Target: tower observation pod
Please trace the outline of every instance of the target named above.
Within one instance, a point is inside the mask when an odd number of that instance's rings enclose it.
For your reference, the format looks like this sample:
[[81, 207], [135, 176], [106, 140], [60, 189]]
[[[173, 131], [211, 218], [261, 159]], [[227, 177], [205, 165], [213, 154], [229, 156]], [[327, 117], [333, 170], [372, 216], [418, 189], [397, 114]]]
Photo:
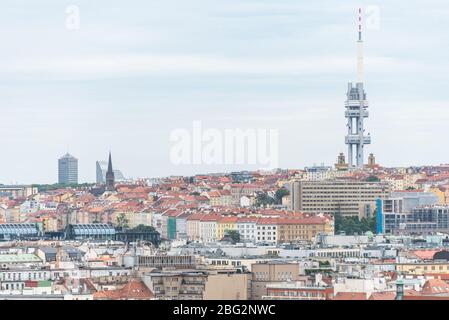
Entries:
[[354, 85], [351, 81], [348, 85], [347, 98], [345, 102], [345, 116], [347, 119], [347, 134], [345, 138], [345, 142], [348, 146], [348, 163], [349, 167], [353, 167], [354, 165], [359, 168], [363, 168], [364, 162], [364, 146], [371, 143], [371, 139], [370, 134], [365, 135], [364, 123], [364, 119], [368, 117], [368, 102], [366, 99], [366, 94], [364, 89], [363, 76], [363, 51], [362, 28], [362, 11], [360, 7], [358, 10], [358, 19], [357, 23], [358, 29], [357, 52], [357, 81]]

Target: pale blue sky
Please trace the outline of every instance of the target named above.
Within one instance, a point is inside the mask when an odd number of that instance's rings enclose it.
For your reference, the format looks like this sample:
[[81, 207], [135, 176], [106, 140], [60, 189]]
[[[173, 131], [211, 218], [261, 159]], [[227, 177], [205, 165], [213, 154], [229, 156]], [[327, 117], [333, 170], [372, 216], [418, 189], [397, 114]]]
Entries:
[[[449, 6], [446, 1], [377, 1], [187, 0], [74, 1], [65, 3], [58, 0], [3, 0], [0, 9], [1, 48], [0, 53], [0, 183], [51, 183], [57, 181], [57, 159], [68, 150], [79, 159], [79, 181], [95, 181], [95, 160], [106, 160], [108, 150], [112, 149], [114, 165], [133, 178], [222, 171], [246, 168], [202, 165], [172, 165], [169, 159], [169, 134], [176, 128], [191, 128], [193, 120], [201, 120], [205, 128], [233, 128], [278, 129], [280, 138], [280, 167], [296, 168], [319, 163], [333, 164], [339, 152], [346, 151], [344, 140], [345, 129], [344, 104], [347, 82], [355, 80], [355, 13], [358, 6], [377, 6], [380, 10], [379, 28], [365, 30], [365, 84], [370, 104], [370, 119], [365, 123], [374, 143], [365, 150], [375, 153], [379, 163], [391, 166], [447, 163], [449, 158], [447, 141], [449, 113], [449, 36]], [[67, 6], [74, 4], [80, 9], [80, 30], [67, 30], [65, 23]]]

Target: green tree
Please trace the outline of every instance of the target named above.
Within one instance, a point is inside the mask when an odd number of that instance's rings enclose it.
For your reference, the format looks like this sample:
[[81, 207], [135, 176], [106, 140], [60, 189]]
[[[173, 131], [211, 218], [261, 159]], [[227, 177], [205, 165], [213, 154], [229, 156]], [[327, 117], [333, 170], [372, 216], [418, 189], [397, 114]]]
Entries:
[[282, 202], [282, 198], [290, 194], [289, 190], [288, 190], [285, 188], [279, 188], [275, 193], [275, 198], [276, 204], [281, 204]]
[[124, 213], [122, 213], [118, 215], [116, 219], [117, 223], [118, 226], [122, 228], [128, 228], [128, 225], [129, 221], [126, 217]]
[[255, 204], [256, 207], [265, 207], [274, 203], [275, 201], [276, 200], [269, 196], [265, 193], [259, 193], [258, 195], [257, 193]]
[[67, 188], [77, 189], [82, 188], [89, 188], [95, 185], [96, 184], [91, 183], [71, 184], [64, 184], [56, 183], [54, 184], [33, 184], [32, 187], [37, 187], [39, 192], [43, 192]]
[[155, 229], [154, 227], [141, 224], [140, 224], [137, 226], [130, 230], [134, 232], [151, 232], [155, 231]]
[[366, 181], [369, 182], [379, 182], [380, 180], [377, 176], [371, 175], [368, 177], [367, 177]]
[[236, 230], [225, 230], [225, 236], [227, 236], [231, 238], [233, 243], [241, 242], [240, 241], [240, 233]]
[[335, 216], [335, 229], [336, 233], [344, 232], [349, 235], [366, 233], [368, 231], [375, 232], [376, 228], [376, 220], [374, 216], [372, 217], [359, 219], [357, 216], [343, 217], [337, 213]]

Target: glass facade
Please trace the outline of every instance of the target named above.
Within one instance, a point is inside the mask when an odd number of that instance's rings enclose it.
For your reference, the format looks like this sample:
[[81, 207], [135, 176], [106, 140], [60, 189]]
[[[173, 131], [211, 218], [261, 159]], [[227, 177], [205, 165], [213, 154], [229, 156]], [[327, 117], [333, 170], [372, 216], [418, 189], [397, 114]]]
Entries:
[[36, 224], [28, 223], [20, 223], [16, 224], [12, 223], [7, 223], [9, 224], [0, 224], [0, 239], [2, 240], [6, 240], [32, 236], [37, 236], [39, 232], [39, 230]]
[[58, 160], [58, 182], [61, 184], [77, 184], [78, 182], [78, 160], [74, 157], [68, 153]]

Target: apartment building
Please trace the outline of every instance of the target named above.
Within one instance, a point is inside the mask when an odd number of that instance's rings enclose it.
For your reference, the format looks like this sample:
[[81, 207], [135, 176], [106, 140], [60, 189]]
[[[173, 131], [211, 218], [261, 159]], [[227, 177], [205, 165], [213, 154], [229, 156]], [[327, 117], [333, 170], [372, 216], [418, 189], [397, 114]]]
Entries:
[[200, 241], [200, 222], [204, 214], [194, 213], [186, 218], [186, 227], [187, 239], [190, 241]]
[[261, 297], [267, 296], [267, 285], [278, 282], [292, 281], [296, 281], [300, 280], [299, 269], [300, 271], [299, 264], [293, 263], [272, 261], [270, 262], [253, 264], [251, 267], [252, 272], [251, 291], [251, 300], [259, 300], [263, 298]]
[[156, 299], [177, 300], [203, 300], [203, 293], [205, 289], [207, 277], [207, 273], [195, 271], [182, 271], [178, 272], [172, 271], [165, 271], [146, 273], [143, 274], [142, 279], [145, 284], [153, 293]]
[[[134, 228], [140, 225], [152, 226], [152, 216], [151, 212], [147, 212], [143, 211], [139, 212], [127, 211], [129, 212], [115, 212], [114, 214], [115, 218], [116, 218], [121, 215], [125, 217], [128, 222], [128, 226], [131, 228]], [[103, 222], [104, 220], [105, 219], [101, 220]]]
[[176, 219], [176, 239], [187, 239], [187, 218], [193, 213], [189, 212], [183, 212], [183, 213], [177, 216]]
[[33, 269], [23, 268], [25, 269], [17, 269], [13, 268], [13, 269], [0, 270], [0, 290], [23, 290], [27, 281], [46, 281], [50, 280], [51, 272], [47, 270]]
[[38, 188], [30, 185], [4, 185], [0, 184], [0, 195], [3, 196], [8, 196], [14, 198], [24, 198], [38, 193]]
[[273, 245], [277, 243], [277, 223], [278, 219], [276, 218], [260, 218], [257, 220], [256, 229], [256, 235], [255, 239], [256, 243], [270, 244]]
[[449, 262], [445, 261], [420, 261], [422, 262], [400, 263], [396, 264], [396, 271], [402, 274], [416, 275], [431, 274], [449, 274]]
[[394, 191], [405, 190], [406, 186], [406, 182], [403, 175], [394, 175], [392, 176], [388, 176], [383, 179], [385, 182], [389, 183], [391, 190]]
[[203, 297], [204, 300], [249, 300], [251, 293], [251, 273], [237, 273], [235, 269], [231, 271], [228, 270], [224, 271], [220, 270], [208, 272], [207, 280], [205, 286]]
[[246, 242], [255, 242], [257, 237], [256, 232], [256, 223], [258, 219], [254, 217], [242, 217], [238, 219], [236, 223], [236, 227], [240, 235], [240, 237], [241, 241]]
[[212, 206], [228, 206], [232, 204], [232, 199], [231, 192], [228, 190], [214, 190], [206, 193], [205, 192], [205, 196], [209, 199], [209, 204]]
[[262, 190], [261, 186], [254, 184], [233, 184], [230, 186], [231, 200], [231, 204], [237, 206], [241, 203], [240, 202], [241, 197], [245, 196], [249, 196], [253, 194], [258, 191]]
[[338, 214], [345, 216], [355, 216], [364, 217], [372, 215], [375, 209], [375, 201], [380, 198], [381, 199], [387, 198], [390, 194], [390, 186], [384, 182], [371, 182], [354, 180], [336, 179], [337, 180], [307, 181], [302, 180], [291, 182], [290, 189], [292, 191], [291, 200], [291, 206], [295, 211], [299, 211], [311, 213]]
[[137, 266], [140, 268], [156, 268], [161, 269], [165, 268], [180, 269], [185, 269], [194, 268], [196, 264], [196, 260], [195, 256], [191, 255], [138, 255], [136, 258]]
[[302, 240], [306, 240], [310, 241], [315, 238], [319, 234], [334, 234], [334, 228], [333, 221], [330, 217], [320, 216], [315, 216], [313, 217], [307, 217], [303, 218], [291, 217], [279, 218], [277, 222], [277, 239], [278, 243], [294, 243]]
[[162, 230], [161, 237], [171, 240], [176, 239], [177, 230], [176, 229], [176, 217], [182, 214], [182, 211], [175, 209], [168, 209], [163, 213], [161, 218], [162, 224]]
[[262, 298], [265, 300], [331, 300], [333, 297], [334, 291], [333, 287], [327, 286], [310, 285], [310, 286], [305, 285], [301, 282], [283, 282], [279, 283], [267, 284], [267, 295]]
[[237, 230], [236, 225], [238, 218], [237, 216], [222, 216], [217, 222], [217, 234], [216, 239], [220, 240], [221, 239], [225, 236], [227, 230]]
[[211, 242], [213, 242], [217, 241], [217, 226], [218, 222], [221, 218], [221, 216], [217, 214], [206, 214], [208, 215], [203, 215], [203, 216], [199, 222], [199, 231], [200, 235], [199, 236], [202, 242], [206, 243]]
[[443, 205], [449, 205], [449, 185], [444, 185], [440, 186], [431, 187], [429, 190], [429, 191], [435, 194], [438, 198], [438, 204]]

